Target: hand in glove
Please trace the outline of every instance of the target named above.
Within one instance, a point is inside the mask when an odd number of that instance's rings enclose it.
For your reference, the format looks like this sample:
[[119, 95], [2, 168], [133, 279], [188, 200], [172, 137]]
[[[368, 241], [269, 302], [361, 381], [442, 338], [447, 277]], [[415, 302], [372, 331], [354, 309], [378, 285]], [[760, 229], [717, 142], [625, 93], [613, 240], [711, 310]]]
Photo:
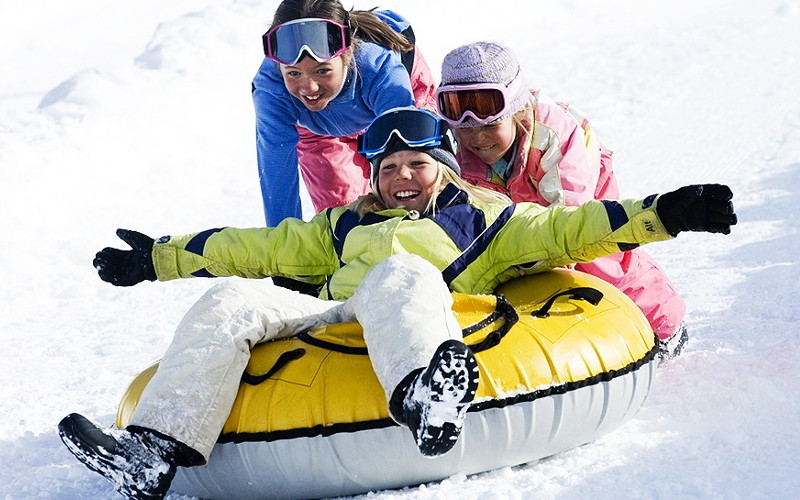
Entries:
[[725, 185], [715, 184], [687, 185], [675, 191], [663, 194], [657, 200], [656, 211], [658, 216], [667, 230], [673, 237], [682, 231], [703, 231], [713, 233], [730, 234], [730, 226], [737, 224], [737, 218], [731, 200], [733, 195], [729, 187]]
[[131, 286], [146, 280], [153, 281], [157, 279], [151, 257], [154, 240], [148, 236], [132, 230], [118, 229], [116, 235], [131, 246], [132, 250], [123, 250], [107, 247], [97, 253], [93, 263], [101, 279], [116, 286]]

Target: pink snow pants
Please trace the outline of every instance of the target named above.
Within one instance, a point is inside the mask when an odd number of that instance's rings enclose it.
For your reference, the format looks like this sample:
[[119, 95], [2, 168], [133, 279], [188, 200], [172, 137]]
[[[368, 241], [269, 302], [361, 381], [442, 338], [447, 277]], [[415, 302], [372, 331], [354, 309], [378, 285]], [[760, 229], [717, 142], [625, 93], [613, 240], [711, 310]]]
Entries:
[[652, 257], [641, 249], [636, 249], [600, 258], [588, 263], [576, 264], [575, 269], [603, 279], [622, 291], [643, 311], [658, 338], [663, 340], [672, 336], [683, 320], [686, 306], [669, 279]]

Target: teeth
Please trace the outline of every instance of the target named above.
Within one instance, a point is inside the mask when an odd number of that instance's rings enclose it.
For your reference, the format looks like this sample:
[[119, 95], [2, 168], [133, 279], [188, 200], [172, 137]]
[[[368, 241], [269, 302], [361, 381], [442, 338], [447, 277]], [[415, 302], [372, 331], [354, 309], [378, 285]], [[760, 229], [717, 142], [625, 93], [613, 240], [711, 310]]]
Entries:
[[417, 191], [400, 191], [395, 194], [395, 197], [400, 198], [407, 198], [416, 196], [420, 193]]
[[303, 96], [308, 100], [315, 100], [319, 99], [320, 96], [318, 95], [314, 96]]

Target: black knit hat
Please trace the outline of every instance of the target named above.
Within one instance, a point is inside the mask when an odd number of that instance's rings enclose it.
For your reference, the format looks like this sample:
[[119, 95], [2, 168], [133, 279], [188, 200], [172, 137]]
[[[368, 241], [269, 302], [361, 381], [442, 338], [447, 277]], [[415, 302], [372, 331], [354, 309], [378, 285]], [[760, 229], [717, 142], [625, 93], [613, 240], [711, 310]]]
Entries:
[[399, 151], [416, 151], [426, 153], [434, 159], [448, 167], [460, 176], [461, 170], [459, 165], [453, 153], [446, 147], [439, 146], [431, 147], [409, 147], [401, 140], [395, 139], [389, 147], [381, 154], [371, 159], [372, 174], [371, 179], [374, 186], [375, 184], [380, 164], [383, 158]]

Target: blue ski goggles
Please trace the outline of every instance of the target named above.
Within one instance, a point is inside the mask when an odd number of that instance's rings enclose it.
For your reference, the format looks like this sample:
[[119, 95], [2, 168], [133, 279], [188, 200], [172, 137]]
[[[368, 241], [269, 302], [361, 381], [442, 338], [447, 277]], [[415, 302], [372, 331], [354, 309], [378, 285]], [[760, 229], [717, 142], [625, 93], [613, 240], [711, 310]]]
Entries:
[[371, 159], [386, 152], [397, 139], [411, 148], [440, 147], [454, 154], [454, 149], [447, 124], [434, 114], [426, 110], [408, 107], [390, 110], [378, 116], [358, 138], [358, 150], [366, 159]]
[[305, 54], [309, 55], [319, 62], [325, 62], [338, 56], [351, 47], [351, 30], [349, 26], [343, 25], [331, 20], [316, 18], [303, 18], [281, 24], [270, 29], [262, 38], [265, 56], [285, 65], [295, 65]]

